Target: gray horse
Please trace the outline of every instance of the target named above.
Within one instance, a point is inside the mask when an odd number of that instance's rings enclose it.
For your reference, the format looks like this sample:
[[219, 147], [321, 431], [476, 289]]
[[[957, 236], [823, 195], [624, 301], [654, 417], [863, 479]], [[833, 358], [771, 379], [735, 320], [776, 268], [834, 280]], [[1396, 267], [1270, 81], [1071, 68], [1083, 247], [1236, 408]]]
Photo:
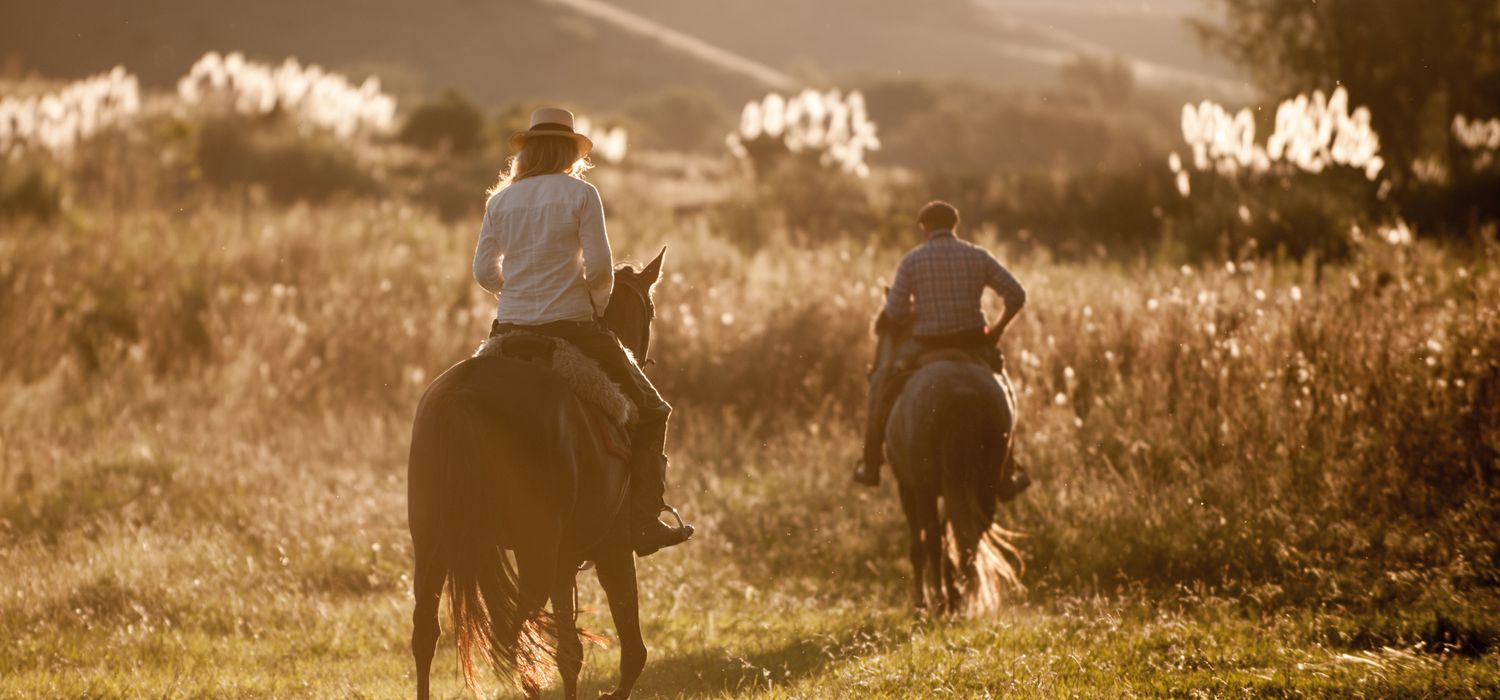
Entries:
[[[1015, 536], [992, 522], [1004, 485], [1010, 483], [1014, 462], [1010, 453], [1016, 414], [1014, 393], [1006, 374], [994, 374], [983, 362], [949, 350], [941, 355], [925, 357], [894, 403], [887, 421], [887, 454], [897, 481], [902, 505], [910, 530], [910, 556], [914, 579], [913, 604], [919, 609], [927, 608], [927, 574], [932, 575], [942, 612], [980, 612], [997, 607], [1005, 587], [1020, 588], [1018, 569], [1022, 565], [1018, 550], [1006, 538]], [[872, 381], [884, 377], [899, 358], [913, 358], [919, 354], [914, 342], [901, 331], [882, 334]]]

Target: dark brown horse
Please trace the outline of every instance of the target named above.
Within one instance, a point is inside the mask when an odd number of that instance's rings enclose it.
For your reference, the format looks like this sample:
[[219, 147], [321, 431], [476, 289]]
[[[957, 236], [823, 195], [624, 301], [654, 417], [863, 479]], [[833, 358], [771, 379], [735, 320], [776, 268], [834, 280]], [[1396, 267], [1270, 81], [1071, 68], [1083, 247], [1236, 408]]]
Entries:
[[[415, 557], [412, 649], [417, 667], [418, 699], [428, 698], [431, 665], [439, 635], [438, 607], [446, 583], [459, 657], [468, 687], [478, 692], [475, 656], [502, 675], [517, 680], [528, 697], [537, 697], [556, 660], [567, 698], [576, 698], [583, 648], [575, 622], [574, 597], [576, 572], [584, 561], [594, 561], [621, 643], [619, 687], [604, 697], [627, 698], [648, 656], [640, 628], [635, 564], [627, 521], [628, 470], [623, 460], [611, 453], [590, 425], [596, 419], [556, 372], [509, 357], [481, 356], [459, 362], [430, 384], [416, 411], [409, 462], [409, 519]], [[620, 266], [604, 321], [642, 363], [648, 353], [653, 310], [651, 291], [658, 278], [665, 250], [642, 270]]]
[[[1015, 398], [1007, 376], [995, 373], [977, 360], [958, 359], [929, 362], [911, 375], [893, 406], [887, 422], [887, 451], [910, 530], [910, 557], [914, 578], [913, 603], [919, 610], [927, 607], [927, 577], [932, 576], [942, 612], [981, 612], [998, 606], [1005, 587], [1019, 587], [1020, 552], [1006, 539], [1012, 535], [993, 523], [999, 500], [1015, 466], [1010, 452], [1015, 423]], [[877, 371], [884, 371], [896, 357], [914, 354], [910, 338], [900, 331], [882, 334], [876, 360]]]

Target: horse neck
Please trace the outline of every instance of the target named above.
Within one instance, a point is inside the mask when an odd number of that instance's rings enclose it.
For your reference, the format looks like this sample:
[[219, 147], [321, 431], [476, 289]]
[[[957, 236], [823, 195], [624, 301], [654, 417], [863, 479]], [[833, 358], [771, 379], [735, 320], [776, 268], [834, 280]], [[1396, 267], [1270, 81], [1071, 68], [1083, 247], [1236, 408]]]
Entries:
[[[650, 322], [646, 311], [634, 297], [634, 292], [617, 289], [612, 296], [604, 318], [605, 324], [635, 357], [641, 357], [645, 348], [641, 347], [643, 338], [648, 337]], [[623, 300], [630, 303], [615, 303]]]

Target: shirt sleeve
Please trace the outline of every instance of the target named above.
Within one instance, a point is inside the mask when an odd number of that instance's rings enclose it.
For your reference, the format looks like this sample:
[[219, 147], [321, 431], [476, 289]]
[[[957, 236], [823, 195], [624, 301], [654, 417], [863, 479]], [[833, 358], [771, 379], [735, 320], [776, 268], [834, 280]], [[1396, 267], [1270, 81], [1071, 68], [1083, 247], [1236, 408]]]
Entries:
[[898, 266], [895, 278], [888, 291], [884, 312], [887, 317], [893, 320], [902, 320], [910, 318], [913, 314], [911, 276], [912, 258], [908, 254]]
[[583, 257], [585, 279], [596, 316], [602, 316], [611, 296], [614, 278], [612, 255], [606, 231], [602, 201], [596, 188], [588, 184], [582, 206], [579, 234]]
[[504, 247], [498, 226], [498, 217], [494, 215], [494, 208], [486, 206], [486, 211], [473, 261], [473, 273], [475, 279], [481, 287], [492, 294], [500, 294], [504, 282], [500, 265], [505, 253]]
[[1018, 281], [992, 254], [986, 253], [986, 273], [985, 277], [986, 285], [997, 293], [1005, 303], [1006, 309], [1012, 311], [1020, 309], [1025, 303], [1027, 296], [1025, 290]]

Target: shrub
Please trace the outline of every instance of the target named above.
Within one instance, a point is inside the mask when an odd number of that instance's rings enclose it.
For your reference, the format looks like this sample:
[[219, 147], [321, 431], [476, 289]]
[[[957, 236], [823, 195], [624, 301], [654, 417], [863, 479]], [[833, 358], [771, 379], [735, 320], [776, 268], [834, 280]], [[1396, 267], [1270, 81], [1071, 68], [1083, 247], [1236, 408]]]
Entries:
[[768, 170], [714, 211], [714, 224], [730, 240], [753, 251], [783, 235], [800, 244], [813, 244], [834, 241], [846, 236], [867, 236], [879, 223], [880, 219], [872, 208], [869, 189], [855, 175], [822, 167], [817, 153], [786, 153], [767, 166]]
[[403, 175], [413, 183], [409, 196], [414, 202], [429, 207], [445, 220], [454, 221], [473, 216], [476, 223], [486, 200], [485, 190], [495, 181], [497, 168], [494, 160], [481, 157], [445, 158], [442, 163], [421, 162]]
[[375, 191], [376, 183], [346, 146], [324, 135], [299, 133], [294, 129], [273, 120], [232, 117], [215, 117], [205, 121], [200, 130], [198, 144], [198, 162], [204, 179], [212, 185], [224, 188], [262, 186], [273, 199], [284, 202], [300, 201], [321, 202], [342, 194], [365, 194]]
[[626, 107], [625, 114], [634, 123], [632, 132], [638, 134], [641, 147], [660, 150], [687, 152], [710, 152], [722, 147], [723, 134], [732, 126], [732, 115], [716, 95], [704, 89], [674, 88], [637, 99]]
[[0, 161], [0, 218], [31, 217], [48, 221], [60, 213], [62, 205], [62, 185], [55, 173], [40, 165]]
[[422, 103], [413, 110], [397, 136], [400, 141], [423, 149], [444, 151], [456, 154], [465, 154], [473, 152], [483, 144], [485, 117], [479, 107], [463, 94], [454, 90], [447, 90], [438, 98]]

